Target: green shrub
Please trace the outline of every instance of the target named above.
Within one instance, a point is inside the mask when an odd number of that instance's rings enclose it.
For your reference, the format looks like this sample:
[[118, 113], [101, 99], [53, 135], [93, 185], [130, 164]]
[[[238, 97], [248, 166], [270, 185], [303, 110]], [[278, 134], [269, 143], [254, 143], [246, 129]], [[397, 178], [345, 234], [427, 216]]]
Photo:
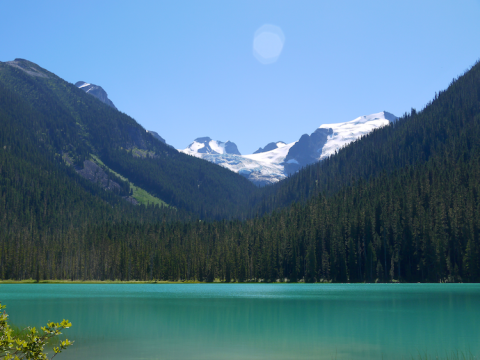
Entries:
[[[11, 359], [17, 360], [21, 359], [42, 360], [48, 359], [47, 355], [44, 351], [44, 347], [49, 340], [61, 334], [61, 330], [69, 328], [72, 324], [66, 319], [59, 323], [50, 322], [45, 326], [41, 328], [42, 332], [41, 334], [37, 331], [35, 327], [27, 327], [26, 331], [16, 332], [8, 323], [8, 315], [5, 311], [0, 314], [0, 359], [10, 360]], [[53, 347], [54, 354], [51, 359], [74, 343], [66, 339], [59, 342], [58, 346]], [[0, 311], [7, 307], [0, 304]]]

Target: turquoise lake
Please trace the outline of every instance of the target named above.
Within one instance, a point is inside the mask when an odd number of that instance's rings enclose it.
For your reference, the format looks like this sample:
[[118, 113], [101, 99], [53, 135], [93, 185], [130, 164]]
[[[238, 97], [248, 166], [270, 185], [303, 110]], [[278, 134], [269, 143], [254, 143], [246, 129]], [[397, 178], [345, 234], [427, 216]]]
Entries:
[[54, 359], [313, 359], [409, 359], [428, 354], [429, 358], [444, 357], [458, 351], [480, 357], [480, 284], [180, 284], [101, 284], [6, 284], [0, 286], [0, 300], [7, 308], [11, 323], [18, 325], [43, 325], [48, 321], [70, 320], [74, 325], [64, 333], [76, 344]]

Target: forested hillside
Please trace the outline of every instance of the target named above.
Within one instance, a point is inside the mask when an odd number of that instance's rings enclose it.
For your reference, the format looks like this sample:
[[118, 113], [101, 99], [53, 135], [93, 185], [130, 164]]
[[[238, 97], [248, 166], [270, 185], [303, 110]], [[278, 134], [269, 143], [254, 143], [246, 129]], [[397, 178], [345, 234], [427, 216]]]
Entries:
[[[238, 221], [173, 223], [112, 222], [83, 227], [78, 231], [65, 230], [57, 235], [45, 233], [36, 241], [30, 234], [14, 233], [0, 243], [2, 254], [2, 278], [75, 279], [201, 280], [274, 281], [278, 279], [317, 281], [353, 282], [362, 281], [446, 281], [457, 282], [480, 281], [480, 248], [479, 244], [480, 224], [480, 159], [478, 143], [474, 146], [475, 156], [464, 158], [464, 149], [433, 158], [427, 163], [414, 167], [409, 166], [389, 176], [383, 175], [369, 182], [360, 182], [354, 186], [345, 188], [332, 197], [318, 196], [303, 205], [295, 205], [274, 214], [242, 222]], [[480, 136], [480, 118], [477, 116], [475, 127], [470, 129]], [[42, 236], [49, 241], [39, 241]]]
[[[88, 203], [85, 203], [85, 216], [79, 213], [82, 223], [65, 221], [57, 228], [46, 219], [44, 227], [29, 223], [29, 219], [44, 219], [49, 211], [62, 214], [65, 200], [43, 206], [43, 197], [58, 186], [68, 200], [70, 179], [81, 182], [70, 167], [57, 177], [53, 163], [63, 161], [56, 156], [43, 168], [40, 148], [54, 147], [35, 134], [35, 141], [20, 141], [20, 137], [32, 137], [31, 132], [15, 127], [8, 118], [31, 110], [20, 102], [7, 114], [0, 112], [0, 116], [11, 128], [1, 140], [8, 143], [3, 149], [1, 169], [10, 169], [7, 176], [2, 176], [2, 209], [14, 209], [13, 215], [3, 214], [0, 239], [0, 277], [4, 279], [107, 279], [232, 281], [329, 281], [342, 282], [405, 281], [410, 282], [425, 281], [480, 282], [480, 63], [471, 70], [456, 80], [420, 112], [413, 111], [390, 126], [380, 129], [353, 143], [322, 163], [308, 167], [277, 186], [264, 188], [263, 201], [252, 208], [260, 215], [243, 220], [200, 221], [196, 218], [187, 218], [172, 209], [148, 209], [123, 205], [127, 216], [115, 211], [120, 196], [83, 185], [82, 190], [96, 201], [98, 217], [87, 214]], [[148, 175], [155, 158], [144, 157], [141, 167], [130, 154], [136, 149], [126, 151], [112, 147], [102, 153], [104, 161], [114, 170], [135, 178], [135, 182], [151, 188], [158, 187]], [[41, 175], [39, 182], [32, 181], [38, 175], [21, 177], [21, 155], [13, 157], [14, 148], [30, 147], [17, 153], [37, 154], [40, 160], [30, 159], [25, 171]], [[254, 205], [256, 193], [246, 194], [244, 202]], [[5, 91], [11, 104], [19, 99]], [[146, 147], [143, 152], [158, 150]], [[164, 218], [157, 222], [153, 216]], [[54, 182], [50, 189], [45, 185]], [[78, 204], [73, 196], [72, 204]]]
[[165, 217], [171, 220], [188, 216], [184, 212], [170, 208], [146, 207], [132, 205], [121, 197], [128, 194], [128, 185], [113, 175], [114, 179], [123, 185], [116, 191], [106, 191], [99, 186], [79, 176], [72, 167], [67, 165], [59, 154], [51, 151], [52, 147], [51, 139], [40, 134], [45, 123], [44, 115], [34, 109], [18, 95], [0, 86], [0, 223], [1, 235], [7, 238], [12, 234], [22, 234], [26, 231], [32, 236], [40, 232], [52, 233], [68, 228], [75, 228], [100, 221], [117, 221], [122, 218], [129, 219], [135, 218], [156, 221]]
[[[335, 155], [323, 161], [307, 167], [295, 175], [264, 190], [262, 202], [258, 204], [257, 211], [262, 214], [295, 202], [305, 200], [318, 193], [333, 194], [346, 185], [361, 179], [367, 180], [379, 176], [384, 172], [388, 173], [406, 166], [418, 164], [428, 161], [431, 157], [458, 146], [459, 132], [463, 131], [479, 112], [480, 90], [480, 66], [478, 62], [470, 71], [451, 83], [448, 90], [440, 91], [422, 111], [418, 112], [414, 109], [390, 125], [374, 131], [343, 148]], [[470, 152], [469, 147], [465, 151]]]
[[[0, 87], [14, 94], [24, 102], [16, 108], [9, 95], [2, 98], [2, 111], [10, 116], [3, 118], [2, 122], [21, 122], [25, 131], [26, 137], [22, 138], [15, 136], [7, 138], [3, 145], [9, 147], [11, 142], [22, 142], [41, 141], [44, 145], [45, 157], [70, 159], [77, 170], [83, 168], [85, 161], [91, 159], [94, 154], [108, 167], [172, 206], [189, 212], [197, 217], [206, 218], [243, 217], [248, 209], [250, 196], [255, 194], [256, 188], [244, 178], [225, 169], [178, 152], [174, 149], [155, 139], [130, 117], [106, 105], [97, 99], [35, 64], [21, 59], [17, 59], [10, 63], [0, 63]], [[17, 110], [19, 106], [23, 112], [21, 116]], [[30, 113], [25, 115], [26, 108]]]

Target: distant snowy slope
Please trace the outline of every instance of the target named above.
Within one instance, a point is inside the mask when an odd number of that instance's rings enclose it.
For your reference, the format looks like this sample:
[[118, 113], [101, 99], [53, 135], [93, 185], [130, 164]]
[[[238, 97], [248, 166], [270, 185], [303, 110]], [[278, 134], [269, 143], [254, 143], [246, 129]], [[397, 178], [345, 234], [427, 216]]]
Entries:
[[[211, 162], [224, 167], [232, 171], [239, 173], [258, 185], [264, 185], [279, 181], [285, 177], [281, 163], [283, 161], [284, 155], [277, 156], [274, 154], [263, 153], [255, 155], [242, 156], [234, 143], [229, 141], [225, 142], [213, 140], [209, 137], [202, 137], [196, 139], [185, 149], [179, 151]], [[276, 161], [272, 158], [276, 156]]]
[[366, 116], [362, 116], [348, 122], [333, 124], [322, 124], [319, 128], [329, 129], [330, 127], [333, 131], [333, 135], [328, 138], [327, 142], [323, 147], [318, 160], [322, 160], [327, 157], [334, 154], [336, 150], [341, 148], [364, 135], [365, 135], [377, 128], [385, 126], [392, 122], [396, 121], [397, 117], [390, 113], [386, 112], [381, 112]]
[[228, 141], [224, 143], [220, 141], [214, 140], [208, 137], [202, 137], [194, 140], [195, 141], [185, 149], [180, 151], [193, 156], [202, 157], [202, 156], [197, 154], [228, 154], [241, 155], [236, 145], [232, 142]]
[[285, 159], [284, 165], [285, 169], [285, 174], [289, 175], [308, 165], [319, 161], [333, 154], [338, 150], [346, 145], [377, 128], [383, 127], [394, 121], [398, 118], [387, 112], [380, 112], [373, 114], [359, 117], [353, 120], [347, 122], [330, 124], [324, 124], [315, 130], [311, 135], [305, 134], [291, 148]]
[[205, 154], [201, 157], [203, 159], [224, 167], [230, 170], [238, 173], [255, 183], [257, 185], [265, 185], [276, 182], [286, 177], [283, 170], [283, 166], [277, 163], [272, 163], [264, 162], [254, 159], [250, 159], [248, 155], [244, 156], [228, 154]]
[[263, 148], [259, 148], [258, 150], [253, 153], [254, 154], [270, 151], [286, 145], [288, 145], [282, 141], [277, 141], [279, 142], [272, 142], [268, 144]]
[[235, 144], [229, 141], [225, 143], [208, 137], [198, 138], [185, 149], [179, 151], [195, 156], [227, 168], [244, 176], [256, 184], [261, 186], [277, 182], [307, 165], [314, 163], [334, 154], [337, 150], [375, 129], [389, 124], [398, 118], [386, 111], [366, 116], [362, 116], [347, 122], [331, 124], [323, 124], [310, 135], [304, 134], [298, 141], [287, 144], [280, 142], [269, 143], [264, 148], [260, 148], [253, 154], [241, 156]]
[[283, 144], [283, 146], [277, 148], [270, 151], [247, 155], [242, 156], [253, 161], [264, 164], [272, 165], [279, 168], [283, 168], [283, 163], [288, 153], [291, 148], [296, 142], [288, 144]]

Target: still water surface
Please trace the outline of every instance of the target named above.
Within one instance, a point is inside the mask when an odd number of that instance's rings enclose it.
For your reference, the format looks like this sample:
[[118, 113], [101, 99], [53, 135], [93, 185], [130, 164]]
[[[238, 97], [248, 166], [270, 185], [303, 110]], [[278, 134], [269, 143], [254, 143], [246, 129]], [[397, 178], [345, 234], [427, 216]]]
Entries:
[[48, 320], [59, 321], [67, 317], [74, 325], [64, 333], [74, 340], [76, 344], [55, 359], [306, 359], [387, 359], [418, 358], [418, 353], [443, 356], [454, 351], [461, 351], [480, 356], [480, 284], [211, 284], [147, 284], [143, 285], [127, 284], [84, 285], [80, 284], [0, 284], [0, 301], [6, 305], [12, 324], [44, 325]]

